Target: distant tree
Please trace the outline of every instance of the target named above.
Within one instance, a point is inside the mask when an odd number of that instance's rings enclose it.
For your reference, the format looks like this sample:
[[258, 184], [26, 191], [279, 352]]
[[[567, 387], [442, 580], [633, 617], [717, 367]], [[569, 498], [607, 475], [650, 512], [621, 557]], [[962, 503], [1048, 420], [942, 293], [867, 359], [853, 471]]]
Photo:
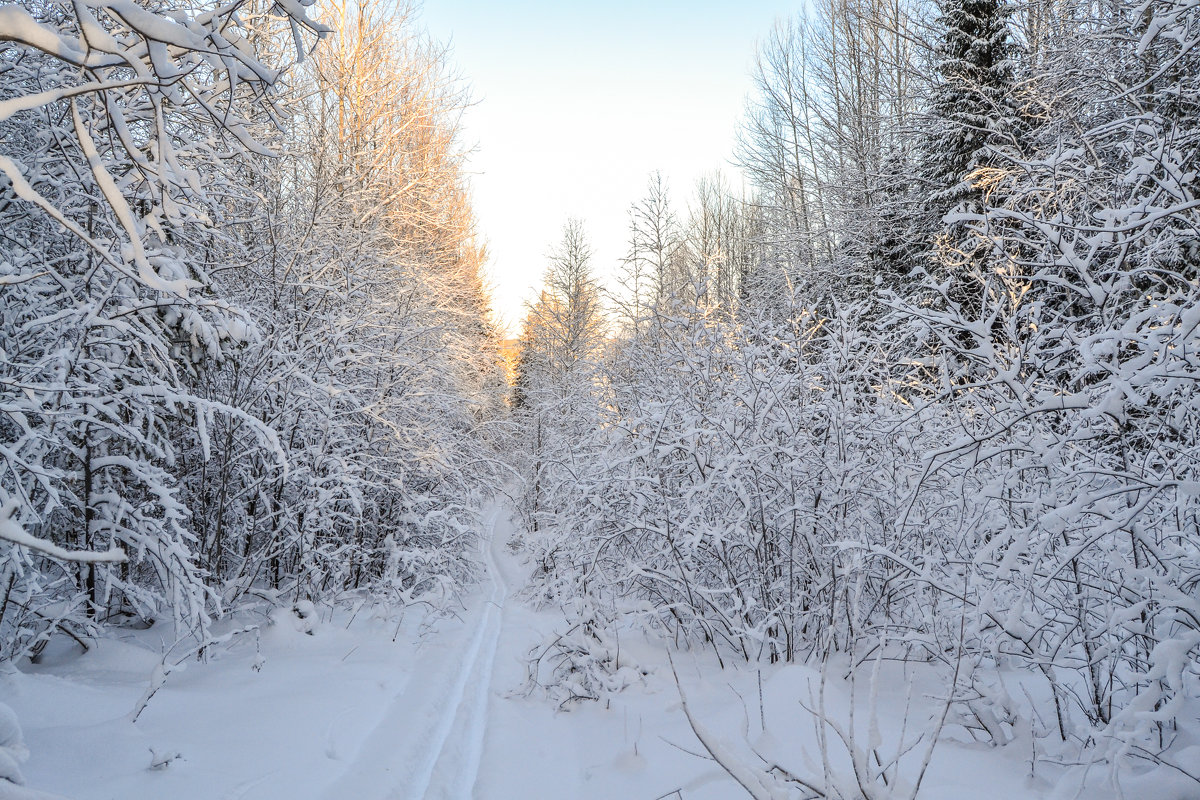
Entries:
[[581, 388], [574, 383], [577, 378], [586, 377], [603, 342], [605, 323], [598, 285], [592, 273], [592, 252], [580, 220], [572, 219], [564, 226], [562, 239], [550, 255], [542, 292], [527, 314], [520, 342], [516, 388], [519, 407], [529, 407], [535, 397], [553, 396], [559, 400], [567, 398], [571, 390]]
[[698, 180], [685, 229], [687, 254], [689, 269], [701, 302], [730, 311], [734, 309], [750, 262], [751, 235], [748, 224], [749, 214], [746, 201], [733, 194], [724, 175], [718, 172]]
[[820, 253], [827, 260], [832, 256], [832, 245], [825, 237], [830, 231], [818, 143], [817, 111], [811, 85], [806, 20], [792, 19], [776, 23], [756, 54], [753, 76], [756, 92], [748, 105], [735, 150], [736, 161], [758, 191], [757, 200], [764, 210], [764, 218], [768, 226], [761, 248], [782, 249], [782, 260], [811, 271]]
[[763, 228], [750, 287], [767, 306], [797, 290], [811, 302], [832, 295], [844, 300], [861, 299], [873, 290], [876, 270], [889, 269], [893, 256], [879, 257], [876, 253], [895, 249], [886, 231], [897, 191], [895, 169], [906, 168], [918, 99], [916, 63], [921, 46], [920, 25], [921, 9], [916, 5], [865, 0], [822, 0], [809, 15], [776, 25], [758, 53], [755, 73], [756, 93], [748, 108], [735, 155], [757, 189]]
[[521, 336], [514, 391], [514, 408], [529, 460], [522, 465], [525, 477], [523, 510], [534, 530], [540, 529], [547, 514], [552, 515], [556, 502], [546, 487], [564, 487], [563, 470], [570, 472], [573, 461], [584, 456], [577, 444], [593, 423], [593, 389], [606, 332], [606, 323], [599, 288], [592, 273], [592, 254], [581, 221], [573, 219], [565, 224], [561, 241], [551, 253], [542, 292], [528, 312]]
[[638, 326], [687, 288], [692, 288], [682, 227], [673, 207], [667, 181], [659, 171], [650, 176], [645, 196], [629, 208], [629, 249], [623, 261], [624, 296], [618, 300], [633, 325]]

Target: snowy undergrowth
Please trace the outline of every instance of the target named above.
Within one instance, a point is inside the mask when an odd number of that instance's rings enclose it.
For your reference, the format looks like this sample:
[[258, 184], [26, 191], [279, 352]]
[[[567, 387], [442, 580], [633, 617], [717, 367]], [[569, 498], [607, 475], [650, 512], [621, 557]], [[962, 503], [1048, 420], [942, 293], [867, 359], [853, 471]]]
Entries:
[[[155, 629], [113, 632], [84, 654], [67, 636], [55, 637], [38, 662], [0, 677], [0, 700], [17, 712], [31, 756], [21, 767], [30, 787], [72, 798], [261, 798], [410, 797], [418, 766], [428, 766], [426, 729], [440, 728], [447, 715], [482, 696], [483, 742], [474, 747], [451, 728], [442, 755], [475, 751], [480, 759], [472, 795], [481, 799], [568, 797], [586, 799], [681, 797], [685, 800], [724, 800], [745, 795], [728, 773], [708, 755], [682, 710], [681, 689], [693, 718], [749, 769], [823, 780], [826, 770], [837, 787], [854, 778], [853, 760], [831, 725], [854, 731], [858, 745], [880, 753], [884, 762], [935, 725], [946, 690], [946, 666], [865, 659], [851, 686], [847, 659], [834, 658], [826, 670], [798, 664], [750, 664], [719, 660], [711, 648], [672, 649], [677, 683], [663, 638], [626, 620], [595, 640], [593, 657], [609, 653], [630, 680], [607, 685], [599, 701], [549, 702], [542, 692], [525, 693], [529, 653], [565, 631], [561, 608], [537, 608], [510, 593], [493, 616], [485, 617], [487, 590], [468, 595], [459, 614], [437, 618], [413, 608], [402, 619], [380, 608], [277, 607], [273, 614], [244, 614], [221, 624], [217, 636], [258, 624], [258, 632], [236, 636], [171, 674], [135, 724], [128, 719], [162, 660], [163, 643]], [[1034, 748], [1025, 719], [999, 720], [1009, 744], [995, 747], [972, 733], [968, 716], [950, 715], [921, 786], [923, 800], [1089, 797], [1104, 800], [1120, 798], [1104, 767], [1065, 766], [1041, 739]], [[1124, 796], [1174, 800], [1195, 798], [1195, 784], [1163, 767], [1151, 771], [1127, 764], [1119, 777]], [[452, 691], [474, 640], [495, 635], [498, 642], [489, 686], [475, 673], [456, 703]], [[986, 691], [994, 698], [1025, 695], [1044, 711], [1049, 697], [1025, 671], [1003, 668]], [[528, 576], [518, 554], [496, 552], [505, 585], [519, 588]], [[432, 797], [458, 797], [447, 760], [432, 774]], [[922, 746], [900, 754], [898, 777], [911, 784]], [[805, 797], [797, 785], [785, 785], [785, 797]]]
[[[556, 784], [580, 797], [640, 797], [725, 798], [750, 796], [732, 775], [751, 776], [768, 790], [752, 796], [774, 798], [901, 798], [914, 796], [935, 800], [966, 798], [1111, 798], [1139, 796], [1185, 800], [1196, 797], [1196, 783], [1169, 768], [1126, 759], [1115, 772], [1103, 763], [1080, 763], [1074, 744], [1055, 744], [1034, 735], [1046, 718], [994, 717], [1008, 742], [1000, 747], [982, 739], [977, 720], [962, 702], [947, 710], [948, 676], [944, 665], [868, 659], [853, 671], [844, 655], [824, 665], [721, 663], [711, 650], [668, 650], [661, 640], [627, 625], [620, 635], [620, 661], [616, 660], [615, 634], [593, 640], [593, 657], [572, 661], [576, 669], [562, 673], [563, 686], [545, 686], [527, 697], [518, 691], [507, 701], [520, 716], [525, 738], [539, 742], [521, 747], [501, 742], [492, 758], [536, 758], [526, 765], [527, 776], [552, 761]], [[1005, 693], [1029, 698], [1043, 711], [1051, 705], [1048, 691], [1029, 672], [1007, 668], [975, 681], [976, 707], [997, 706]], [[558, 633], [538, 643], [549, 658]], [[598, 692], [598, 702], [587, 702], [580, 687]], [[977, 699], [986, 690], [994, 697], [988, 704]], [[596, 649], [614, 658], [594, 659]], [[620, 680], [633, 669], [636, 680]], [[695, 725], [684, 714], [683, 697]], [[675, 660], [678, 686], [669, 659]], [[553, 621], [547, 610], [542, 624]]]
[[[1196, 758], [1195, 736], [1187, 729], [1173, 731], [1165, 751], [1132, 746], [1128, 732], [1079, 727], [1065, 741], [1059, 734], [1053, 692], [1086, 693], [1086, 681], [1061, 673], [1053, 685], [1021, 659], [988, 656], [958, 648], [937, 658], [912, 647], [885, 640], [864, 644], [854, 657], [839, 651], [821, 659], [818, 641], [809, 648], [810, 662], [789, 664], [746, 661], [740, 654], [664, 623], [655, 608], [644, 602], [583, 598], [538, 568], [523, 596], [540, 609], [551, 629], [527, 652], [524, 694], [577, 718], [586, 729], [610, 715], [635, 713], [644, 722], [648, 699], [665, 694], [674, 701], [655, 725], [674, 730], [685, 719], [683, 731], [668, 741], [697, 755], [720, 774], [722, 781], [704, 773], [721, 791], [764, 798], [825, 798], [847, 800], [987, 796], [1044, 798], [1148, 796], [1186, 800], [1200, 796], [1200, 783], [1189, 766]], [[1200, 703], [1186, 699], [1168, 709], [1180, 719], [1198, 719]], [[674, 789], [691, 798], [704, 782], [684, 782]], [[1154, 714], [1142, 714], [1144, 725], [1153, 727]], [[633, 746], [634, 756], [645, 749], [641, 742]], [[539, 564], [536, 551], [528, 555], [531, 564]]]

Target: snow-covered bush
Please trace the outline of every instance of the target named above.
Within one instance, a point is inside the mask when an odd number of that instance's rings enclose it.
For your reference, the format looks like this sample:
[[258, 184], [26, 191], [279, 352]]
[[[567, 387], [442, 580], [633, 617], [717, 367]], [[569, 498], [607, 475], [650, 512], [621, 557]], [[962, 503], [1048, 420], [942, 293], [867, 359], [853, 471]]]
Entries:
[[827, 319], [795, 306], [787, 327], [764, 321], [735, 323], [704, 316], [668, 319], [653, 335], [618, 345], [600, 401], [600, 428], [580, 446], [596, 457], [571, 475], [570, 492], [562, 488], [552, 534], [558, 553], [550, 568], [558, 578], [570, 574], [574, 590], [604, 598], [615, 608], [640, 610], [687, 639], [713, 643], [744, 658], [800, 659], [813, 646], [823, 651], [848, 647], [886, 612], [901, 618], [914, 598], [905, 586], [888, 580], [884, 552], [910, 555], [925, 544], [912, 537], [899, 537], [893, 524], [906, 516], [910, 528], [926, 526], [947, 513], [931, 501], [912, 509], [905, 501], [921, 475], [920, 449], [929, 439], [901, 427], [911, 410], [899, 401], [888, 374], [888, 351], [856, 330], [846, 314]]
[[597, 608], [577, 607], [574, 614], [581, 619], [557, 636], [531, 650], [528, 660], [526, 692], [539, 690], [562, 711], [581, 701], [600, 701], [643, 681], [648, 672], [633, 660], [627, 652], [622, 652], [616, 620], [603, 618]]
[[[503, 395], [464, 180], [456, 111], [463, 97], [442, 56], [396, 7], [364, 1], [357, 13], [329, 13], [332, 27], [312, 21], [317, 9], [292, 2], [172, 8], [123, 0], [99, 3], [28, 3], [1, 7], [0, 100], [0, 428], [0, 661], [35, 652], [55, 630], [80, 634], [107, 622], [163, 623], [203, 641], [209, 620], [252, 592], [265, 590], [303, 601], [374, 588], [391, 601], [450, 600], [473, 572], [480, 501], [497, 472], [489, 438]], [[369, 68], [391, 91], [354, 93]]]
[[[898, 247], [853, 239], [887, 222], [873, 203], [841, 192], [863, 165], [809, 164], [815, 188], [792, 165], [756, 164], [816, 215], [820, 203], [860, 203], [827, 216], [834, 229], [814, 231], [803, 219], [771, 218], [735, 311], [703, 302], [701, 292], [663, 300], [624, 326], [607, 353], [601, 378], [586, 386], [596, 427], [572, 449], [584, 457], [540, 483], [541, 590], [570, 610], [572, 594], [586, 595], [612, 619], [633, 614], [681, 646], [703, 645], [744, 659], [807, 659], [883, 645], [907, 658], [966, 665], [973, 680], [956, 695], [948, 720], [1000, 745], [1020, 728], [1110, 760], [1167, 758], [1194, 707], [1200, 663], [1200, 359], [1200, 203], [1196, 192], [1200, 147], [1200, 3], [1188, 0], [1117, 3], [1095, 19], [1091, 7], [1067, 5], [1060, 20], [1062, 36], [1037, 40], [1037, 53], [1010, 46], [1009, 10], [992, 3], [950, 4], [934, 95], [967, 100], [933, 103], [917, 152], [955, 141], [952, 172], [932, 176], [893, 152], [896, 192], [929, 191]], [[1040, 685], [1050, 714], [991, 679], [1009, 669]], [[874, 296], [825, 275], [842, 270], [876, 278]], [[800, 114], [814, 138], [828, 133], [829, 118], [810, 123]], [[972, 25], [985, 25], [987, 39], [962, 37]], [[878, 121], [838, 118], [851, 131]], [[827, 257], [805, 248], [827, 244]]]

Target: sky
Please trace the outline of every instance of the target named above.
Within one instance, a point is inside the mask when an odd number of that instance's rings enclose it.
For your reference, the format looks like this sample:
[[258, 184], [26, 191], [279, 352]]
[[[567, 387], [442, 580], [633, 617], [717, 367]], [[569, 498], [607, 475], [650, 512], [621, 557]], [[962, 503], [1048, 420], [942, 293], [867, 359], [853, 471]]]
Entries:
[[766, 36], [775, 18], [792, 14], [800, 4], [768, 0], [732, 2], [627, 2], [425, 0], [420, 18], [432, 38], [452, 45], [451, 61], [471, 86], [476, 102], [464, 115], [464, 142], [474, 147], [468, 167], [479, 226], [491, 254], [487, 274], [498, 319], [515, 336], [526, 302], [535, 297], [550, 253], [569, 217], [581, 218], [592, 244], [594, 269], [601, 280], [610, 279], [627, 247], [629, 206], [643, 196], [651, 173], [659, 169], [668, 180], [680, 217], [697, 178], [721, 168], [733, 182], [738, 172], [731, 162], [737, 128], [750, 90], [755, 44]]

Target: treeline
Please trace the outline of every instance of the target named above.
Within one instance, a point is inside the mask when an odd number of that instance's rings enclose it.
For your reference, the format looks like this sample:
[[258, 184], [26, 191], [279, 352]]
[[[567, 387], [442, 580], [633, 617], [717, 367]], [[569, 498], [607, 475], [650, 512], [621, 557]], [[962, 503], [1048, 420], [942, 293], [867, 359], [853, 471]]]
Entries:
[[[778, 24], [761, 45], [737, 158], [753, 188], [746, 199], [704, 185], [681, 220], [658, 182], [632, 212], [629, 278], [606, 319], [577, 227], [571, 227], [525, 330], [516, 408], [529, 453], [523, 507], [545, 597], [561, 603], [574, 625], [553, 658], [568, 697], [598, 696], [618, 662], [614, 631], [632, 617], [680, 645], [713, 647], [722, 658], [804, 660], [873, 653], [943, 665], [955, 704], [952, 719], [980, 740], [1004, 744], [1031, 731], [1039, 749], [1065, 742], [1103, 756], [1169, 760], [1200, 690], [1200, 373], [1200, 3], [1189, 0], [1118, 0], [1114, 2], [951, 0], [945, 4], [818, 0], [810, 16]], [[1026, 674], [1030, 695], [1001, 678], [1001, 668]]]
[[245, 3], [199, 8], [120, 0], [74, 3], [36, 1], [0, 7], [0, 654], [0, 661], [36, 654], [60, 630], [82, 640], [100, 624], [175, 624], [170, 636], [204, 638], [212, 618], [256, 596], [283, 603], [363, 589], [400, 601], [447, 600], [472, 571], [477, 499], [496, 474], [485, 430], [503, 402], [503, 382], [479, 271], [483, 259], [465, 185], [457, 118], [467, 99], [441, 48], [419, 31], [410, 8], [382, 2]]

